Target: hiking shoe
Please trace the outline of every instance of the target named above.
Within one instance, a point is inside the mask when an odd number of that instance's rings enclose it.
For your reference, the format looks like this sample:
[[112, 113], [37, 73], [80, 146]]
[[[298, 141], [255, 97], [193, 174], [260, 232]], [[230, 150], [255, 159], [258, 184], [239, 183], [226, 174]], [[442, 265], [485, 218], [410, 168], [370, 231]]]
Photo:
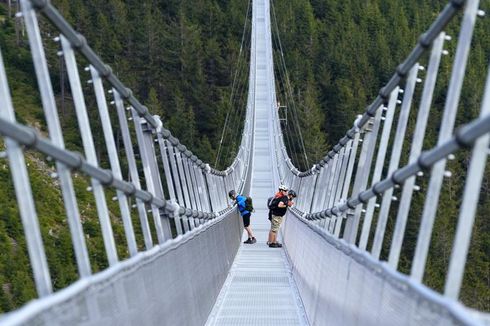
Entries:
[[253, 244], [254, 243], [252, 239], [250, 238], [248, 238], [245, 242], [244, 240], [244, 244]]
[[253, 244], [257, 242], [255, 237], [252, 237], [251, 242]]

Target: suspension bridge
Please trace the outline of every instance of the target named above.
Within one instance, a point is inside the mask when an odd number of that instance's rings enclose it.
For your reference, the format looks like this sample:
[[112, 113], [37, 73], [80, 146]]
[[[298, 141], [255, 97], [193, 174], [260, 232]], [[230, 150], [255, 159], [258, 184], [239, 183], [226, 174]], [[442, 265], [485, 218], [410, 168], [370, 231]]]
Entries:
[[[478, 1], [451, 0], [444, 8], [376, 97], [327, 155], [308, 170], [301, 173], [292, 163], [285, 148], [278, 114], [274, 75], [269, 0], [253, 0], [248, 100], [241, 143], [234, 162], [224, 171], [216, 170], [193, 154], [145, 107], [92, 50], [83, 36], [72, 28], [48, 0], [20, 0], [21, 7], [49, 137], [17, 122], [4, 61], [0, 58], [0, 128], [17, 198], [38, 298], [1, 317], [0, 325], [395, 325], [490, 325], [489, 314], [464, 307], [459, 298], [490, 141], [490, 74], [483, 90], [479, 117], [464, 125], [455, 127], [474, 27], [483, 14]], [[54, 161], [80, 279], [65, 289], [54, 292], [25, 158], [26, 149], [42, 153]], [[447, 162], [461, 149], [469, 150], [468, 168], [443, 293], [438, 293], [422, 284], [437, 210]], [[84, 151], [80, 154], [66, 150], [38, 19], [48, 20], [60, 34], [57, 38], [66, 67]], [[74, 172], [87, 176], [95, 201], [109, 268], [93, 274], [72, 177]], [[434, 94], [445, 44], [451, 39], [445, 32], [446, 25], [459, 21], [458, 35], [452, 35], [455, 50], [436, 147], [422, 151]], [[269, 227], [266, 202], [282, 182], [298, 193], [296, 205], [289, 209], [279, 234], [284, 248], [270, 248], [265, 244]], [[410, 274], [400, 273], [398, 267], [413, 196], [421, 177], [428, 181]], [[111, 169], [103, 169], [98, 161], [79, 70], [82, 62], [87, 62]], [[243, 245], [245, 237], [237, 210], [226, 196], [230, 189], [250, 195], [256, 204], [251, 223], [259, 243]], [[107, 200], [107, 193], [114, 190], [130, 257], [124, 261], [118, 258]], [[144, 240], [144, 250], [137, 249], [133, 217], [138, 220]], [[387, 223], [391, 215], [394, 219], [393, 235], [387, 240]], [[407, 127], [411, 111], [416, 113], [415, 128], [410, 132]], [[117, 129], [125, 148], [118, 152], [114, 136]], [[410, 152], [407, 164], [401, 167], [402, 151]], [[122, 165], [127, 167], [130, 179], [125, 181]], [[389, 240], [386, 258], [380, 254]]]

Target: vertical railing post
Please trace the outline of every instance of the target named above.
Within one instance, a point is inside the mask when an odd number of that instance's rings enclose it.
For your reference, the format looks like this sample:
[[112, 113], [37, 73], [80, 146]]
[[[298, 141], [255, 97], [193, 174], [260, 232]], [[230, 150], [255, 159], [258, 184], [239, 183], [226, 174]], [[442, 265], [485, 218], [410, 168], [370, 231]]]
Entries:
[[[114, 88], [113, 91], [114, 99], [120, 127], [129, 170], [130, 180], [137, 189], [141, 189], [141, 186], [136, 162], [130, 133], [123, 101], [121, 96]], [[136, 197], [136, 206], [142, 230], [146, 251], [153, 247], [153, 242], [148, 219], [145, 203], [140, 199]]]
[[[296, 186], [292, 184], [285, 184], [291, 189], [296, 188], [299, 194], [300, 192], [305, 198], [306, 201], [307, 199], [307, 195], [306, 191], [303, 190], [303, 177], [299, 177], [298, 180], [297, 186]], [[304, 202], [300, 202], [297, 208], [302, 211], [303, 209]]]
[[207, 173], [203, 167], [204, 165], [202, 161], [198, 160], [199, 165], [196, 172], [198, 177], [200, 180], [201, 185], [203, 193], [203, 200], [205, 204], [207, 212], [213, 212], [213, 210], [211, 204], [211, 199], [207, 182], [207, 178], [206, 177]]
[[[24, 155], [22, 148], [17, 142], [9, 138], [5, 138], [6, 148], [11, 173], [17, 198], [20, 203], [19, 208], [20, 214], [22, 221], [27, 247], [37, 292], [40, 297], [44, 297], [52, 293], [52, 284], [40, 228], [38, 217], [35, 208], [34, 202]], [[2, 55], [0, 50], [0, 117], [11, 122], [16, 122], [15, 115], [10, 93]], [[77, 231], [83, 234], [79, 220], [77, 220]], [[79, 261], [81, 257], [77, 256], [77, 260], [79, 268], [85, 266]], [[81, 239], [73, 237], [74, 242]], [[75, 229], [71, 228], [72, 236]], [[85, 245], [83, 238], [81, 245]], [[86, 246], [84, 252], [86, 258]]]
[[213, 179], [213, 176], [211, 175], [209, 165], [206, 165], [206, 170], [204, 171], [203, 172], [207, 187], [207, 191], [209, 198], [210, 207], [213, 212], [217, 211], [217, 203], [215, 197], [215, 191]]
[[[416, 162], [421, 152], [428, 120], [440, 62], [444, 41], [446, 36], [444, 32], [438, 36], [433, 45], [427, 72], [427, 76], [423, 91], [415, 127], [409, 159], [409, 164]], [[406, 180], [403, 186], [402, 194], [396, 219], [396, 223], [393, 235], [388, 262], [395, 270], [397, 267], [407, 221], [410, 208], [411, 200], [415, 185], [415, 175]]]
[[204, 205], [203, 200], [202, 186], [197, 176], [197, 165], [196, 167], [197, 158], [194, 154], [191, 158], [190, 163], [190, 171], [191, 177], [195, 186], [195, 190], [197, 207], [199, 211], [205, 211], [206, 209]]
[[322, 173], [323, 169], [321, 169], [320, 172], [315, 172], [315, 176], [314, 181], [312, 187], [312, 194], [310, 200], [309, 200], [306, 212], [309, 213], [311, 213], [315, 204], [315, 200], [316, 200], [318, 196], [317, 193], [319, 190], [319, 181], [320, 183], [322, 177]]
[[310, 193], [311, 183], [312, 175], [309, 175], [305, 177], [302, 177], [302, 192], [305, 193], [305, 200], [302, 204], [301, 207], [301, 211], [304, 212], [306, 211], [306, 207], [307, 207], [310, 201], [310, 197], [309, 199]]
[[[67, 65], [68, 75], [72, 89], [76, 114], [79, 126], [80, 133], [87, 162], [96, 167], [100, 166], [96, 154], [93, 137], [85, 103], [76, 65], [74, 67], [74, 58], [70, 53], [69, 48], [70, 46], [62, 36], [62, 41], [64, 44], [64, 48], [67, 52], [68, 56]], [[91, 178], [91, 183], [92, 189], [95, 199], [96, 207], [108, 260], [111, 267], [118, 262], [117, 252], [110, 218], [103, 185], [96, 178]]]
[[344, 148], [342, 148], [336, 155], [335, 157], [336, 161], [335, 172], [332, 179], [333, 181], [331, 185], [330, 184], [329, 195], [329, 199], [328, 203], [327, 208], [332, 208], [335, 203], [335, 196], [337, 192], [337, 188], [338, 186], [341, 173], [343, 158]]
[[[155, 115], [154, 114], [153, 119], [158, 123], [158, 127], [154, 129], [150, 127], [149, 123], [143, 123], [141, 127], [147, 137], [144, 138], [146, 142], [145, 143], [148, 149], [147, 151], [150, 155], [149, 166], [150, 166], [152, 178], [154, 182], [155, 191], [158, 198], [165, 199], [165, 193], [164, 193], [161, 175], [155, 148], [155, 143], [158, 143], [158, 134], [161, 134], [163, 126], [159, 116]], [[162, 228], [164, 240], [172, 239], [172, 235], [170, 222], [168, 213], [163, 206], [162, 208], [159, 208], [160, 214], [160, 221]]]
[[[480, 193], [483, 176], [486, 166], [490, 141], [490, 134], [488, 133], [475, 141], [473, 148], [470, 164], [468, 171], [457, 225], [446, 282], [444, 294], [451, 299], [458, 300], [468, 253]], [[490, 70], [489, 68], [487, 77], [483, 100], [481, 107], [480, 118], [490, 115]]]
[[189, 162], [190, 152], [187, 150], [181, 154], [182, 158], [182, 163], [184, 171], [186, 182], [188, 186], [189, 196], [191, 204], [191, 208], [193, 209], [197, 209], [197, 202], [195, 196], [195, 186], [191, 177], [189, 165]]
[[[189, 179], [189, 174], [187, 170], [187, 157], [186, 153], [187, 149], [184, 145], [179, 145], [178, 148], [181, 151], [177, 153], [177, 164], [179, 164], [180, 162], [179, 169], [182, 173], [181, 175], [182, 187], [184, 190], [184, 197], [187, 203], [186, 208], [195, 209], [194, 198], [192, 194], [192, 185]], [[195, 225], [194, 217], [190, 216], [185, 216], [184, 220], [189, 226], [189, 230], [193, 229]]]
[[322, 209], [326, 209], [328, 204], [328, 188], [333, 172], [334, 160], [329, 156], [328, 155], [328, 160], [324, 168], [325, 170], [323, 183], [322, 181], [322, 191], [319, 198], [319, 205]]
[[309, 179], [308, 192], [308, 200], [309, 201], [305, 202], [304, 209], [303, 211], [310, 214], [316, 186], [319, 175], [315, 169], [315, 167], [312, 168], [313, 171]]
[[[196, 181], [193, 176], [192, 169], [193, 164], [192, 161], [192, 155], [188, 155], [186, 158], [186, 169], [188, 176], [189, 183], [191, 186], [191, 197], [194, 198], [194, 209], [199, 211], [201, 210], [199, 202], [199, 196], [197, 190], [197, 186]], [[195, 221], [198, 219], [194, 218], [194, 226], [198, 226], [202, 221]]]
[[[451, 74], [439, 136], [437, 145], [440, 145], [447, 141], [452, 135], [456, 117], [458, 105], [464, 78], [475, 23], [479, 4], [479, 0], [469, 0], [466, 4], [461, 28], [458, 40], [458, 44]], [[438, 161], [432, 168], [430, 179], [420, 225], [420, 233], [418, 238], [411, 271], [411, 278], [421, 283], [423, 276], [427, 257], [438, 203], [446, 166], [446, 159]]]
[[352, 140], [352, 145], [351, 150], [349, 156], [349, 161], [346, 173], [346, 177], [344, 183], [341, 198], [341, 200], [346, 200], [351, 189], [351, 186], [350, 188], [354, 167], [354, 165], [356, 161], [358, 146], [359, 144], [360, 134], [359, 130], [357, 130], [354, 135], [353, 139]]
[[184, 234], [184, 230], [182, 228], [183, 223], [181, 218], [180, 211], [180, 207], [176, 202], [172, 202], [172, 208], [173, 210], [170, 216], [172, 216], [174, 220], [176, 228], [177, 234], [177, 235], [181, 235]]
[[[357, 196], [361, 192], [365, 190], [368, 180], [377, 139], [382, 111], [379, 106], [374, 117], [373, 116], [374, 121], [369, 122], [364, 130], [364, 136], [362, 149], [358, 163], [358, 167], [352, 193], [353, 196]], [[352, 217], [348, 218], [344, 234], [344, 238], [351, 243], [355, 243], [357, 238], [358, 228], [362, 211], [362, 205], [358, 205], [354, 211]]]
[[[220, 211], [226, 208], [228, 202], [224, 202], [222, 194], [223, 190], [222, 179], [223, 178], [221, 175], [213, 174], [212, 177], [214, 187], [215, 191], [215, 196], [217, 204], [217, 210]], [[228, 201], [228, 196], [227, 199]]]
[[[41, 96], [41, 99], [48, 127], [50, 139], [60, 148], [64, 148], [64, 142], [56, 106], [43, 46], [36, 14], [30, 2], [26, 0], [22, 0], [21, 5], [32, 54], [34, 66]], [[85, 277], [91, 275], [91, 270], [83, 231], [80, 220], [80, 216], [70, 171], [67, 166], [59, 162], [56, 162], [56, 167], [62, 191], [63, 199], [72, 236], [79, 272], [81, 277]], [[44, 285], [44, 290], [41, 295], [51, 292], [51, 283], [47, 289]]]
[[168, 149], [166, 145], [166, 141], [164, 140], [161, 132], [157, 132], [157, 138], [160, 149], [165, 177], [168, 191], [169, 191], [169, 197], [171, 200], [176, 201], [176, 196], [173, 182], [172, 177], [172, 172], [170, 168], [169, 159], [170, 153], [169, 155]]
[[185, 175], [184, 169], [183, 166], [183, 160], [182, 155], [184, 150], [185, 152], [185, 147], [182, 145], [178, 145], [178, 147], [174, 148], [175, 156], [176, 161], [179, 173], [180, 182], [182, 189], [184, 197], [184, 206], [188, 208], [192, 208], [189, 195], [189, 189]]
[[[326, 209], [331, 208], [332, 203], [331, 196], [333, 184], [337, 174], [338, 164], [338, 154], [333, 154], [332, 152], [328, 155], [332, 158], [329, 162], [330, 169], [328, 177], [328, 180], [326, 184], [325, 192], [322, 203], [323, 205]], [[323, 225], [325, 226], [327, 225], [324, 220]], [[333, 157], [330, 155], [334, 155]]]
[[[185, 207], [190, 209], [194, 208], [191, 201], [190, 186], [185, 172], [185, 154], [184, 154], [187, 149], [184, 145], [181, 144], [177, 146], [175, 153], [176, 153], [176, 160], [179, 171], [180, 180], [182, 185], [183, 192], [185, 201]], [[193, 218], [186, 215], [184, 215], [182, 219], [183, 219], [185, 233], [190, 230], [194, 227], [194, 222]]]
[[318, 205], [320, 193], [323, 193], [323, 185], [325, 174], [326, 168], [325, 170], [325, 165], [322, 165], [322, 166], [315, 181], [315, 185], [314, 187], [313, 194], [310, 207], [309, 212], [317, 212], [319, 209], [319, 203]]
[[[90, 66], [91, 74], [101, 121], [106, 145], [112, 171], [115, 178], [122, 179], [122, 175], [115, 143], [113, 136], [113, 131], [108, 109], [101, 77], [94, 67]], [[117, 190], [116, 192], [120, 208], [124, 228], [128, 246], [128, 250], [131, 256], [137, 255], [137, 248], [134, 231], [131, 219], [127, 196], [124, 192]], [[67, 49], [69, 46], [66, 40], [63, 36], [62, 38]], [[71, 66], [76, 63], [73, 55]], [[74, 53], [70, 46], [69, 53]], [[65, 58], [68, 60], [65, 50]], [[67, 67], [69, 65], [67, 61]]]
[[165, 147], [167, 148], [170, 163], [171, 171], [171, 175], [173, 179], [173, 183], [175, 186], [175, 188], [177, 196], [177, 201], [181, 206], [185, 206], [185, 203], [183, 195], [183, 191], [182, 186], [180, 180], [179, 172], [176, 161], [176, 150], [169, 140], [164, 140]]
[[[352, 139], [352, 144], [351, 149], [349, 155], [349, 159], [346, 174], [340, 199], [340, 201], [345, 201], [347, 198], [349, 193], [354, 166], [355, 161], [356, 161], [358, 145], [359, 143], [360, 133], [356, 126], [356, 131]], [[335, 227], [334, 234], [337, 238], [340, 236], [341, 228], [344, 220], [350, 212], [345, 212], [336, 218], [336, 223]]]
[[352, 140], [349, 140], [344, 147], [342, 153], [342, 162], [339, 179], [338, 182], [336, 191], [334, 199], [334, 204], [338, 202], [341, 198], [342, 193], [344, 184], [345, 182], [346, 175], [349, 162], [351, 147], [352, 149]]
[[[397, 125], [395, 138], [393, 143], [393, 147], [387, 175], [390, 176], [398, 169], [403, 147], [409, 117], [412, 105], [412, 101], [419, 69], [419, 64], [417, 63], [410, 70], [406, 84], [403, 100], [401, 107]], [[391, 203], [394, 199], [392, 196], [395, 188], [391, 188], [384, 192], [376, 229], [373, 245], [371, 252], [373, 256], [377, 259], [379, 258], [382, 248]]]
[[[342, 191], [342, 189], [345, 179], [345, 175], [347, 170], [349, 155], [350, 147], [353, 141], [348, 141], [346, 145], [342, 148], [339, 154], [341, 158], [341, 163], [339, 175], [334, 195], [333, 202], [332, 206], [339, 202]], [[342, 216], [340, 214], [339, 216], [335, 215], [333, 219], [332, 228], [331, 233], [335, 233], [335, 230], [337, 223], [341, 223]]]
[[[156, 168], [156, 160], [153, 145], [154, 141], [153, 140], [152, 130], [148, 125], [145, 119], [140, 118], [136, 110], [132, 109], [131, 111], [136, 132], [137, 139], [144, 172], [147, 189], [152, 195], [163, 199], [163, 191], [161, 187], [161, 181], [158, 176]], [[159, 208], [152, 203], [151, 205], [151, 209], [157, 236], [159, 244], [162, 244], [170, 233], [170, 228], [167, 224], [168, 229], [164, 232]], [[169, 224], [167, 219], [166, 222]]]
[[227, 195], [229, 190], [228, 187], [226, 180], [227, 180], [227, 175], [225, 171], [225, 174], [219, 178], [221, 189], [219, 193], [219, 195], [221, 198], [223, 203], [223, 207], [225, 208], [229, 206], [230, 206], [230, 204], [228, 200], [228, 196]]
[[[396, 105], [398, 100], [398, 96], [400, 91], [399, 87], [396, 87], [391, 93], [387, 108], [383, 106], [382, 110], [386, 109], [386, 113], [384, 119], [383, 129], [380, 143], [378, 149], [374, 172], [371, 182], [371, 186], [378, 182], [381, 178], [389, 142]], [[369, 239], [376, 201], [376, 197], [369, 200], [367, 206], [362, 228], [360, 240], [358, 245], [360, 249], [365, 250]]]

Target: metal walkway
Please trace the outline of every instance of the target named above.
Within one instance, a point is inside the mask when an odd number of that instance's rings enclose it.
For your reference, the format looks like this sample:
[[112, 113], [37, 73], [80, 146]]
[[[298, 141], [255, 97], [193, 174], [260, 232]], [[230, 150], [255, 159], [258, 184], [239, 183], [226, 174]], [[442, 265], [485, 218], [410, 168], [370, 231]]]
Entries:
[[[254, 90], [254, 136], [252, 178], [250, 193], [254, 201], [255, 212], [251, 218], [251, 225], [258, 242], [252, 245], [246, 245], [242, 243], [228, 277], [208, 320], [208, 325], [306, 325], [305, 314], [283, 249], [269, 248], [266, 244], [270, 223], [267, 218], [268, 211], [266, 207], [267, 198], [273, 195], [277, 184], [277, 165], [272, 154], [273, 148], [271, 142], [273, 129], [271, 125], [274, 102], [273, 90], [269, 82], [273, 79], [269, 28], [265, 25], [268, 20], [268, 4], [263, 0], [258, 0], [254, 7], [254, 12], [253, 41], [255, 45], [254, 65], [256, 70], [252, 74], [251, 85]], [[242, 240], [246, 240], [245, 232]]]
[[242, 244], [231, 270], [206, 325], [307, 325], [305, 313], [290, 270], [286, 255], [283, 249], [269, 248], [265, 243], [268, 231], [268, 220], [262, 215], [256, 214], [253, 224], [258, 242], [253, 245]]

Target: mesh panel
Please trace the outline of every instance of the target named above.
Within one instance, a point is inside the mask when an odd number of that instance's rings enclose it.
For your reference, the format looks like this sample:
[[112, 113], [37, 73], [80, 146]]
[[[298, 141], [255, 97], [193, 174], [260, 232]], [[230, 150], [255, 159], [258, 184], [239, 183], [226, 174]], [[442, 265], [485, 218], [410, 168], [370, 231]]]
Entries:
[[310, 226], [290, 213], [284, 227], [284, 240], [293, 270], [293, 275], [299, 290], [309, 321], [313, 325], [477, 325], [462, 307], [448, 301], [432, 291], [410, 283], [406, 278], [375, 261], [365, 254], [319, 231], [316, 226]]
[[[69, 288], [52, 297], [49, 303], [39, 300], [12, 314], [2, 321], [8, 320], [15, 324], [36, 325], [192, 325], [204, 324], [226, 278], [239, 246], [241, 233], [238, 217], [234, 211], [225, 218], [206, 227], [200, 231], [188, 234], [177, 242], [164, 245], [162, 250], [139, 254], [132, 260], [122, 263], [125, 267], [117, 272], [109, 270], [89, 279], [90, 285], [79, 291]], [[33, 312], [32, 308], [44, 305], [40, 312]], [[74, 295], [66, 295], [66, 291], [72, 291]], [[66, 299], [58, 299], [62, 294]]]

